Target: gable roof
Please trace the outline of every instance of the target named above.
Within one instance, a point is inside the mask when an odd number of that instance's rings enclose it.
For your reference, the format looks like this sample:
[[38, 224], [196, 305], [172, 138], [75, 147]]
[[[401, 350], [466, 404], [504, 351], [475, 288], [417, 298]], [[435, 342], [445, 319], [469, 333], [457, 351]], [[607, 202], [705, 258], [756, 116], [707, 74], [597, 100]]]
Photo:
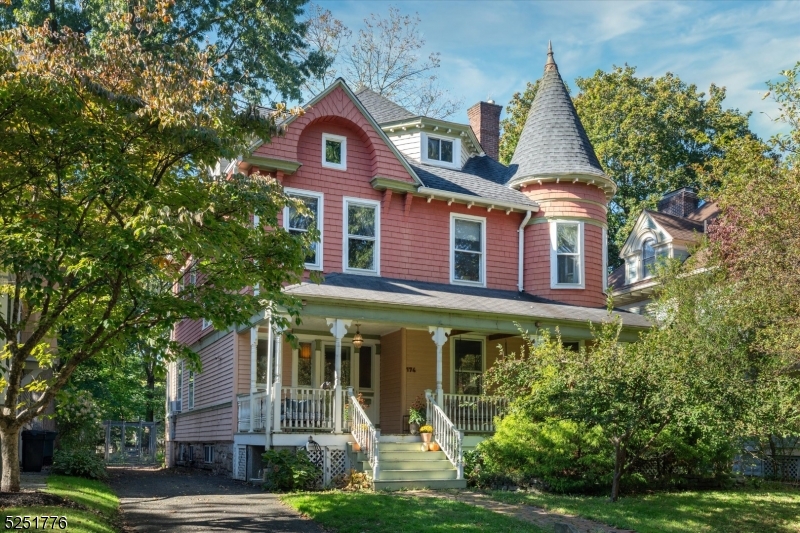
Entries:
[[705, 228], [703, 222], [697, 222], [685, 218], [656, 211], [646, 210], [644, 211], [674, 239], [689, 241], [694, 241], [698, 239], [698, 234], [703, 234]]
[[413, 118], [417, 116], [408, 110], [385, 97], [365, 87], [355, 91], [355, 94], [362, 104], [373, 117], [378, 124]]
[[575, 174], [593, 176], [608, 179], [603, 171], [592, 146], [577, 114], [571, 98], [559, 73], [550, 47], [548, 53], [548, 60], [535, 97], [511, 161], [509, 180], [518, 181], [533, 177]]

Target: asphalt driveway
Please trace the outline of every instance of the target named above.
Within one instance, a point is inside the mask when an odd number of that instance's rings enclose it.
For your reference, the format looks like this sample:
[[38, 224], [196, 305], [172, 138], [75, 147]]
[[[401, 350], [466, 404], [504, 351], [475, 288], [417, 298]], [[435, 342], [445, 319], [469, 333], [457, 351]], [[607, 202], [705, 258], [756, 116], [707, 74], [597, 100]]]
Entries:
[[280, 502], [277, 495], [264, 492], [259, 488], [228, 478], [210, 475], [202, 471], [184, 470], [169, 470], [141, 467], [117, 467], [108, 469], [111, 475], [111, 485], [119, 497], [126, 531], [141, 532], [168, 532], [237, 531], [323, 533], [322, 529], [313, 521], [306, 519]]

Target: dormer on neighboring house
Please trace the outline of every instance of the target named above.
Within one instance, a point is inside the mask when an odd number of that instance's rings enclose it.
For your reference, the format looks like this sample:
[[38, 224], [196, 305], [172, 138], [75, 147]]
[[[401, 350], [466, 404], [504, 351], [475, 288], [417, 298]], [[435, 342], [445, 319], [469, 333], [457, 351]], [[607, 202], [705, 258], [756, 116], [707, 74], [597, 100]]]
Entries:
[[644, 313], [646, 306], [651, 300], [658, 283], [654, 278], [657, 264], [660, 258], [678, 259], [682, 261], [689, 257], [692, 249], [706, 232], [708, 223], [718, 215], [719, 211], [715, 203], [703, 202], [698, 198], [696, 190], [690, 187], [685, 187], [666, 194], [659, 202], [656, 211], [644, 210], [640, 215], [632, 231], [620, 253], [620, 257], [625, 262], [610, 274], [609, 281], [615, 305], [633, 312]]

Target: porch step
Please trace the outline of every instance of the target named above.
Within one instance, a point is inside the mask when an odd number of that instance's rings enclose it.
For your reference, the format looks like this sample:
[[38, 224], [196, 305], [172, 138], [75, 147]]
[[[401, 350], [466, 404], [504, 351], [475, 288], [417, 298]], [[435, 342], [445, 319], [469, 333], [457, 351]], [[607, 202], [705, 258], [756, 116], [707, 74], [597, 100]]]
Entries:
[[465, 489], [467, 485], [466, 479], [461, 480], [453, 479], [451, 480], [430, 480], [408, 481], [377, 481], [373, 482], [373, 490], [384, 490], [389, 491], [431, 489], [437, 490], [446, 489]]
[[[382, 435], [378, 444], [380, 466], [378, 476], [372, 483], [375, 490], [381, 490], [466, 488], [466, 480], [457, 480], [457, 469], [450, 463], [443, 451], [427, 451], [427, 447], [418, 436]], [[372, 469], [364, 452], [354, 452], [350, 446], [351, 458], [355, 468], [371, 474]]]

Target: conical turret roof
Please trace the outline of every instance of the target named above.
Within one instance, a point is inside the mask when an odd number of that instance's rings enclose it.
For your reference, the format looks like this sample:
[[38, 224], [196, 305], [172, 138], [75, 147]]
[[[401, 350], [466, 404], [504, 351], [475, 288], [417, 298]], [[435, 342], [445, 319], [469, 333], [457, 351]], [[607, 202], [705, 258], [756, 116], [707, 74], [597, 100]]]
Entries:
[[552, 47], [549, 45], [545, 70], [510, 164], [511, 175], [510, 182], [515, 183], [525, 181], [529, 178], [571, 175], [595, 176], [608, 179], [605, 175], [579, 118], [553, 58]]

